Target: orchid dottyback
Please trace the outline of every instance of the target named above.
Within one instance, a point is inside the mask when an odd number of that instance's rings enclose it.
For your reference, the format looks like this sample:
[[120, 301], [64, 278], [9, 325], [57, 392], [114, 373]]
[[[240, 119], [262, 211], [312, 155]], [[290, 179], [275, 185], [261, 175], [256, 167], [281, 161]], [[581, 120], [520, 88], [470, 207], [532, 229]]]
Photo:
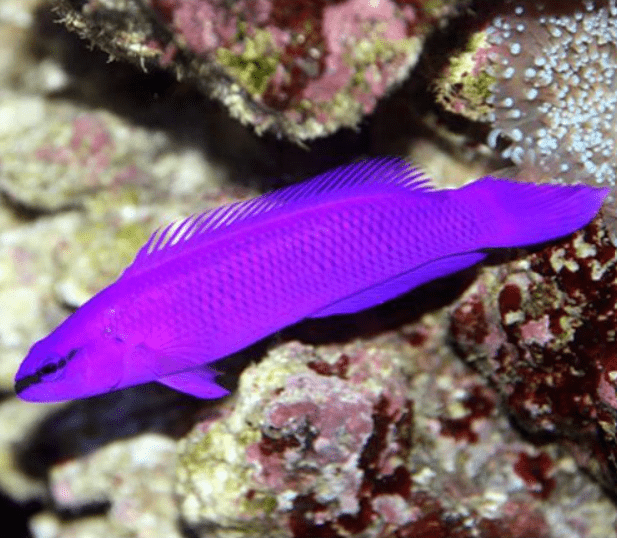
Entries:
[[119, 279], [93, 297], [46, 337], [33, 345], [16, 375], [16, 393], [24, 400], [46, 402], [86, 397], [153, 381], [202, 398], [218, 398], [228, 393], [215, 382], [216, 373], [208, 365], [300, 320], [356, 312], [387, 301], [422, 284], [476, 264], [486, 256], [486, 249], [532, 245], [568, 235], [587, 224], [597, 213], [608, 191], [587, 186], [539, 185], [485, 177], [459, 189], [435, 190], [423, 175], [403, 160], [390, 158], [364, 160], [323, 173], [306, 182], [185, 219], [154, 233]]

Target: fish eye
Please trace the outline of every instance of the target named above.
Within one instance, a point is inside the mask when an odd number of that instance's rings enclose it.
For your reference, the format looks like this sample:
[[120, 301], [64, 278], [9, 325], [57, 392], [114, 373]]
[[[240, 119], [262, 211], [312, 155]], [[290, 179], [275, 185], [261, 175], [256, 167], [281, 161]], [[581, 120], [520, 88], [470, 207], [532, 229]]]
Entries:
[[40, 371], [42, 375], [48, 375], [56, 372], [58, 368], [58, 364], [54, 362], [49, 362], [51, 363], [47, 364], [40, 368]]
[[66, 361], [56, 354], [48, 355], [41, 363], [41, 364], [37, 370], [37, 374], [43, 379], [47, 381], [57, 379], [62, 373], [63, 368], [66, 364]]
[[64, 373], [63, 370], [67, 363], [78, 353], [79, 349], [72, 349], [63, 357], [57, 354], [48, 355], [42, 362], [37, 371], [40, 376], [46, 380], [52, 380], [57, 379]]

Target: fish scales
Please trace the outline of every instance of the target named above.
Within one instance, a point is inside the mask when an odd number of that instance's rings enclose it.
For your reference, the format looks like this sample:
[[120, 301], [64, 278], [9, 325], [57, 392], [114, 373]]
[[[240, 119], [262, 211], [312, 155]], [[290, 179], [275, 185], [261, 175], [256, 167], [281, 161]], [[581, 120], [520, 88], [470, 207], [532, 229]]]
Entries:
[[[363, 201], [340, 208], [336, 203], [320, 208], [308, 217], [295, 214], [260, 224], [247, 238], [230, 237], [218, 243], [214, 254], [209, 245], [167, 262], [158, 269], [129, 279], [125, 283], [132, 307], [129, 319], [118, 318], [120, 328], [128, 333], [144, 330], [147, 322], [149, 335], [159, 334], [158, 338], [176, 340], [193, 339], [215, 354], [237, 350], [278, 329], [317, 312], [325, 305], [402, 273], [441, 254], [455, 253], [457, 247], [468, 249], [480, 231], [460, 239], [435, 226], [435, 234], [443, 240], [426, 243], [417, 231], [430, 225], [427, 213], [414, 213], [409, 206], [411, 201], [399, 196], [381, 196], [381, 200]], [[156, 345], [167, 345], [166, 341], [157, 341]], [[152, 308], [153, 302], [158, 302], [160, 308]], [[246, 327], [246, 336], [239, 332]]]
[[488, 177], [457, 190], [435, 191], [413, 167], [399, 159], [373, 159], [339, 168], [300, 185], [188, 219], [154, 234], [119, 279], [75, 312], [50, 335], [33, 346], [16, 375], [16, 393], [25, 400], [50, 401], [89, 396], [153, 380], [203, 398], [220, 397], [227, 392], [214, 382], [215, 374], [207, 364], [235, 352], [284, 327], [303, 319], [355, 312], [389, 300], [425, 282], [452, 273], [483, 260], [487, 248], [518, 246], [545, 241], [571, 233], [588, 222], [597, 212], [607, 191], [584, 186], [526, 185]]

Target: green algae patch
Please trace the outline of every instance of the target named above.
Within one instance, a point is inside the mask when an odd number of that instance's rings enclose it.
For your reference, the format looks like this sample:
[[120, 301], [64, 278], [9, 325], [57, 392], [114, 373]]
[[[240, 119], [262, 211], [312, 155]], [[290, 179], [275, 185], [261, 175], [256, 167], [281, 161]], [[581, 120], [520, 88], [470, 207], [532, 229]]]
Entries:
[[264, 510], [264, 501], [257, 496], [247, 501], [248, 486], [252, 469], [245, 461], [246, 450], [249, 445], [259, 441], [261, 435], [258, 430], [245, 431], [241, 439], [230, 431], [230, 425], [225, 422], [217, 422], [207, 432], [198, 434], [182, 441], [179, 450], [179, 463], [177, 471], [179, 493], [184, 497], [182, 509], [186, 517], [190, 520], [208, 519], [228, 521], [236, 520], [238, 508], [237, 499], [245, 499], [247, 513]]
[[277, 508], [278, 504], [276, 497], [262, 492], [256, 492], [250, 500], [245, 497], [242, 501], [242, 510], [247, 513], [256, 515], [261, 514], [268, 516], [274, 512]]
[[451, 57], [448, 66], [434, 84], [437, 101], [449, 111], [466, 117], [474, 121], [482, 121], [489, 117], [493, 106], [489, 104], [496, 79], [485, 70], [486, 54], [489, 46], [485, 32], [479, 32], [472, 35], [463, 51]]
[[120, 227], [116, 232], [117, 247], [120, 255], [124, 258], [132, 259], [140, 248], [144, 245], [150, 235], [143, 225], [136, 223], [129, 223]]
[[217, 61], [250, 93], [255, 96], [261, 95], [266, 89], [277, 68], [279, 57], [275, 50], [270, 34], [264, 30], [256, 29], [253, 38], [246, 38], [244, 42], [244, 51], [239, 54], [223, 47], [219, 48], [216, 55]]

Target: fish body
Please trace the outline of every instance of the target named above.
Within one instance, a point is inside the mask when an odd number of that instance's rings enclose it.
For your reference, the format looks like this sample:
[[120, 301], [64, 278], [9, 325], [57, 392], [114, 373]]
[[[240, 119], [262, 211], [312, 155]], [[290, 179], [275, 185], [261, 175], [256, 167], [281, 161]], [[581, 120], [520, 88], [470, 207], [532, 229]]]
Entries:
[[204, 398], [218, 398], [227, 392], [214, 382], [215, 374], [207, 365], [301, 319], [351, 313], [382, 303], [426, 282], [474, 265], [485, 257], [485, 249], [522, 246], [546, 241], [569, 234], [588, 223], [598, 211], [608, 190], [589, 187], [523, 184], [487, 177], [457, 190], [434, 190], [423, 176], [403, 160], [389, 158], [368, 160], [340, 167], [301, 184], [192, 217], [154, 233], [119, 279], [92, 298], [31, 349], [16, 375], [16, 393], [26, 401], [54, 401], [84, 397], [152, 381]]

